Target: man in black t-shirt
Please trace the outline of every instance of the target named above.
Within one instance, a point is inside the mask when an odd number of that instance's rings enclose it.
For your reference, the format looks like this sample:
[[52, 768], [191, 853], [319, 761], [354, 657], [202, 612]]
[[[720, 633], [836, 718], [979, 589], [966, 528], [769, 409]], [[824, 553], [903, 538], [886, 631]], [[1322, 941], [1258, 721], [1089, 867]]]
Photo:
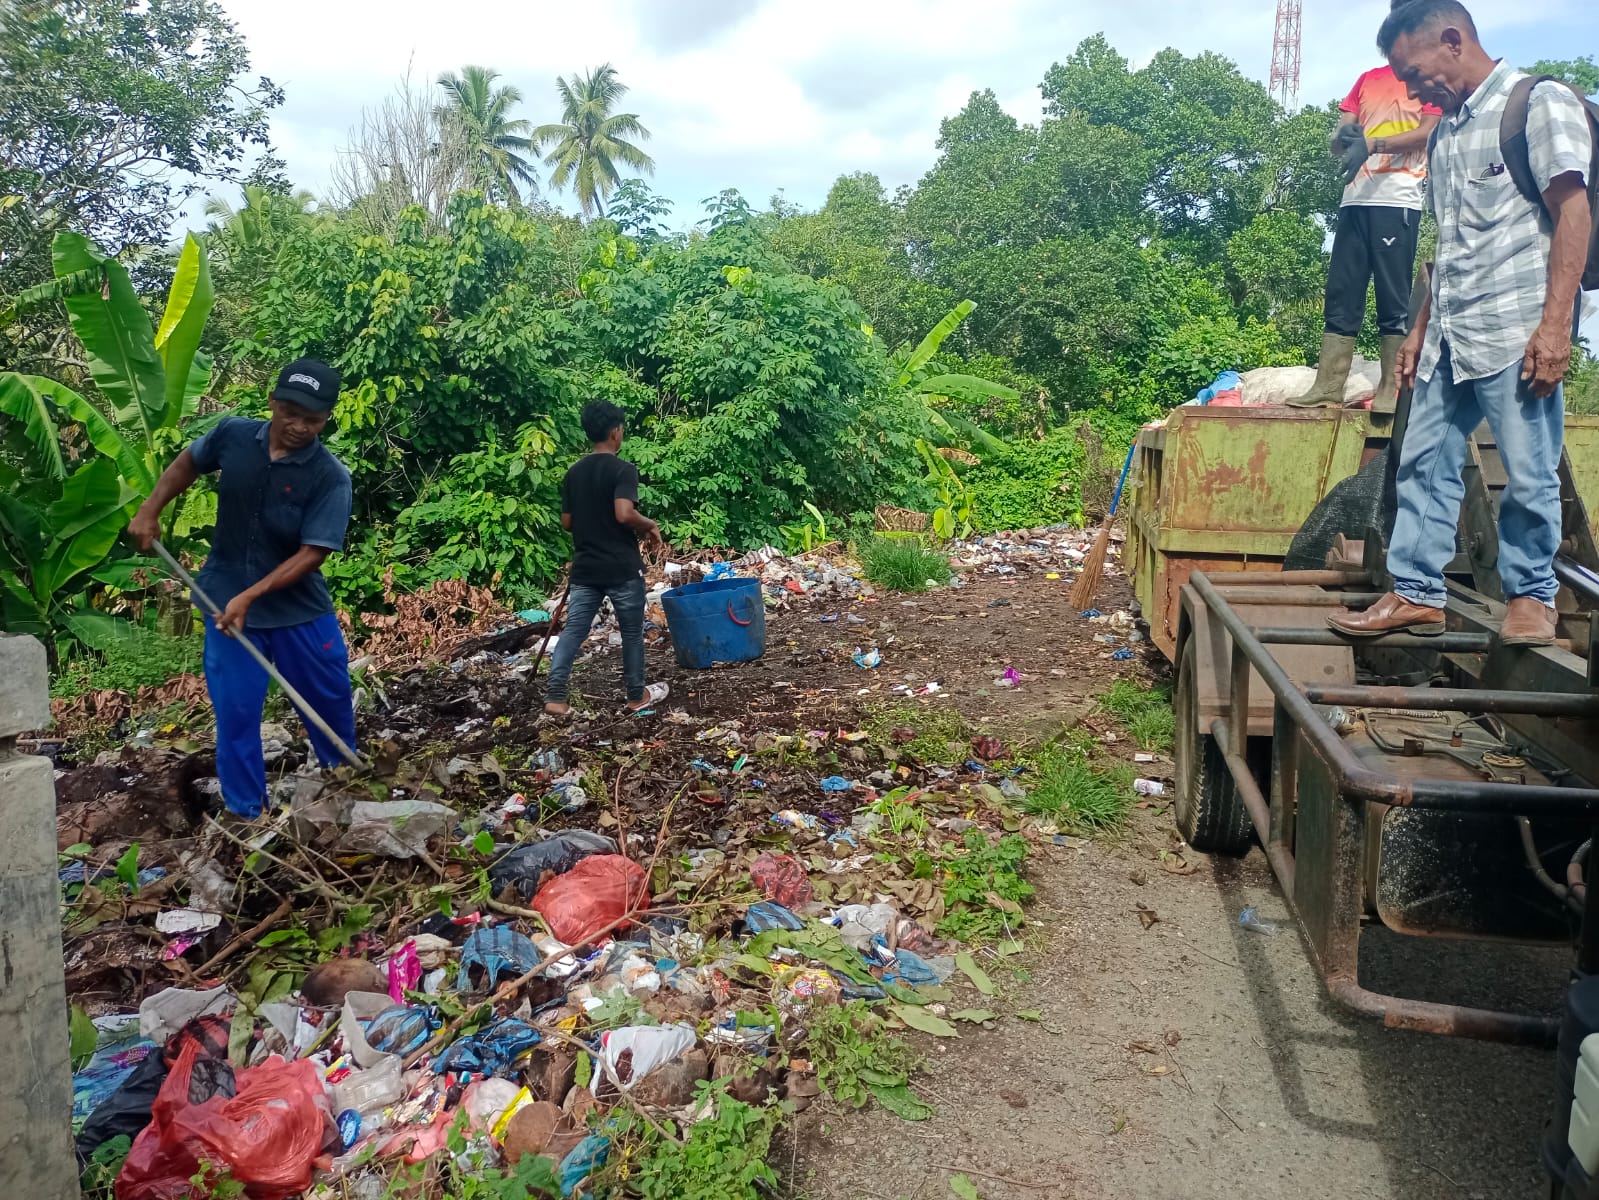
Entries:
[[592, 451], [569, 469], [562, 483], [562, 525], [573, 534], [574, 555], [567, 601], [567, 619], [554, 651], [546, 691], [545, 712], [555, 716], [569, 713], [568, 686], [571, 668], [605, 596], [611, 599], [622, 637], [623, 669], [629, 711], [637, 712], [663, 701], [668, 693], [666, 684], [645, 685], [643, 626], [646, 596], [640, 539], [653, 548], [661, 544], [658, 524], [637, 511], [638, 470], [619, 456], [625, 413], [616, 404], [596, 400], [584, 406], [581, 425], [593, 444]]

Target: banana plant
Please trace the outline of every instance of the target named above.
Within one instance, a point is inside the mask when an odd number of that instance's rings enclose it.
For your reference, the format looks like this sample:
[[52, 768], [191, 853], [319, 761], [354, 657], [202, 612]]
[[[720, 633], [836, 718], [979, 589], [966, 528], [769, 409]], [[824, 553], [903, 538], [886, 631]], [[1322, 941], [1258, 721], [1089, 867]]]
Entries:
[[1004, 384], [970, 375], [955, 373], [936, 373], [931, 370], [933, 360], [943, 343], [975, 309], [975, 303], [968, 299], [957, 304], [929, 331], [914, 349], [903, 347], [894, 356], [900, 371], [896, 381], [896, 387], [906, 388], [926, 399], [931, 422], [943, 435], [945, 444], [966, 443], [992, 453], [1004, 450], [1003, 443], [979, 427], [948, 411], [942, 406], [952, 399], [981, 401], [993, 397], [1016, 400], [1020, 393]]
[[[0, 429], [10, 422], [27, 445], [28, 476], [0, 480], [6, 494], [0, 502], [0, 621], [6, 629], [43, 633], [62, 626], [92, 646], [94, 628], [104, 629], [104, 615], [74, 608], [69, 598], [105, 561], [138, 501], [148, 495], [177, 442], [176, 429], [194, 410], [210, 379], [210, 360], [199, 352], [200, 335], [215, 298], [203, 248], [192, 235], [186, 239], [160, 323], [153, 329], [124, 267], [79, 234], [60, 233], [52, 246], [55, 274], [74, 334], [84, 347], [89, 373], [102, 404], [53, 379], [0, 371]], [[62, 451], [61, 427], [78, 425], [95, 453], [81, 462]]]

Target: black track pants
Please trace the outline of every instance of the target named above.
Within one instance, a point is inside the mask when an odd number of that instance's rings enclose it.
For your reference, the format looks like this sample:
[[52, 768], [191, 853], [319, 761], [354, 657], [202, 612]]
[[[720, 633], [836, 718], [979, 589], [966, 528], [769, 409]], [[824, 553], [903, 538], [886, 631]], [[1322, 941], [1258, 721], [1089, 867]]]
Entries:
[[1350, 204], [1340, 208], [1331, 256], [1325, 296], [1325, 330], [1332, 335], [1357, 336], [1363, 323], [1368, 282], [1374, 282], [1379, 329], [1382, 334], [1407, 334], [1409, 323], [1409, 306], [1421, 213], [1410, 209]]

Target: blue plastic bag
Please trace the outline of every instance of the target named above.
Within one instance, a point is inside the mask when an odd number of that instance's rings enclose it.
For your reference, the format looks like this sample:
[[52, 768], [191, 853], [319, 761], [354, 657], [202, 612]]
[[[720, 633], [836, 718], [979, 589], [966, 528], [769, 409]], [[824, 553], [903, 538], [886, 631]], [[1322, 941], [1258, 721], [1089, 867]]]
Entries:
[[603, 1167], [608, 1158], [610, 1139], [606, 1134], [596, 1133], [588, 1136], [568, 1153], [559, 1166], [562, 1197], [570, 1197], [580, 1185], [595, 1171]]
[[504, 1016], [475, 1034], [457, 1041], [438, 1056], [434, 1064], [435, 1073], [468, 1072], [474, 1075], [508, 1076], [519, 1058], [542, 1041], [542, 1034], [524, 1021]]
[[544, 957], [527, 937], [505, 925], [475, 929], [462, 946], [459, 971], [456, 983], [457, 990], [465, 990], [470, 984], [471, 967], [478, 966], [484, 973], [483, 990], [492, 990], [504, 973], [518, 978], [539, 963]]
[[746, 927], [751, 934], [758, 934], [775, 929], [789, 931], [799, 931], [805, 929], [805, 922], [786, 907], [773, 901], [763, 901], [750, 906], [746, 913], [745, 919]]

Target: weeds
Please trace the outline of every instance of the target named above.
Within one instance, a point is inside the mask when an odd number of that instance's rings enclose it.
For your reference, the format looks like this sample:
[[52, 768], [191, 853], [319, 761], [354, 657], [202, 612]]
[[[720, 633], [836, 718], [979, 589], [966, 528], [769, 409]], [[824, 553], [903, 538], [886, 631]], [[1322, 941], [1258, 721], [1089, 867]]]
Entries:
[[838, 1102], [858, 1109], [873, 1098], [904, 1120], [921, 1120], [931, 1115], [933, 1110], [909, 1088], [909, 1076], [920, 1063], [908, 1045], [887, 1034], [884, 1019], [869, 1009], [863, 1000], [846, 1004], [816, 1004], [811, 1008], [809, 1033], [805, 1046], [817, 1070], [819, 1085]]
[[1033, 815], [1050, 817], [1060, 823], [1092, 830], [1105, 830], [1121, 824], [1130, 810], [1133, 800], [1131, 773], [1125, 767], [1101, 768], [1079, 746], [1054, 742], [1044, 746], [1032, 760], [1032, 783], [1027, 796], [1018, 804], [1022, 810]]
[[755, 1200], [774, 1193], [780, 1180], [768, 1162], [771, 1140], [785, 1113], [779, 1104], [756, 1106], [743, 1103], [726, 1095], [726, 1080], [698, 1084], [698, 1102], [709, 1100], [715, 1105], [715, 1118], [694, 1123], [685, 1142], [673, 1142], [642, 1126], [634, 1126], [642, 1135], [641, 1153], [631, 1171], [631, 1191], [645, 1200]]
[[941, 862], [946, 915], [936, 928], [939, 935], [970, 944], [994, 941], [1020, 922], [1021, 902], [1031, 898], [1035, 889], [1019, 875], [1027, 851], [1025, 838], [1012, 833], [992, 842], [982, 833], [973, 829], [965, 835], [963, 852]]
[[[959, 713], [950, 708], [925, 708], [910, 706], [899, 706], [880, 710], [867, 719], [866, 728], [878, 744], [895, 749], [901, 755], [925, 763], [956, 761], [962, 756], [951, 751], [949, 742], [966, 743], [967, 730]], [[896, 746], [894, 740], [895, 730], [910, 730], [914, 737]]]
[[1140, 748], [1147, 751], [1168, 751], [1172, 747], [1175, 722], [1168, 688], [1147, 689], [1130, 680], [1122, 679], [1114, 682], [1111, 687], [1101, 698], [1101, 705], [1121, 721]]
[[106, 643], [103, 650], [72, 659], [57, 673], [52, 683], [52, 697], [68, 700], [99, 690], [116, 690], [134, 693], [144, 686], [158, 686], [181, 674], [200, 673], [203, 636], [198, 633], [184, 637], [176, 637], [130, 624], [125, 634]]
[[866, 544], [859, 554], [867, 578], [875, 584], [894, 591], [913, 592], [925, 591], [929, 581], [939, 584], [947, 583], [953, 574], [947, 556], [930, 550], [915, 539], [875, 537]]

